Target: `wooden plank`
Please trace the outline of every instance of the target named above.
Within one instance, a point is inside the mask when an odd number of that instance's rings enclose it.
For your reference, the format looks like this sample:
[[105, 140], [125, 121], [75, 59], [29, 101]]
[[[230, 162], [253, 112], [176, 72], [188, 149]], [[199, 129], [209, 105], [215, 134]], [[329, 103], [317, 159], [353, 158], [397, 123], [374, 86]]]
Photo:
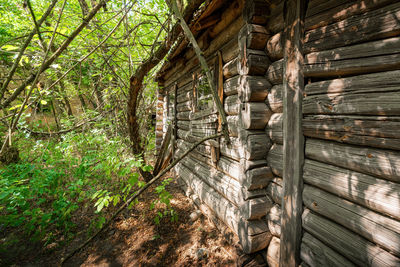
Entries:
[[360, 266], [400, 266], [400, 259], [381, 248], [349, 230], [335, 223], [313, 213], [309, 210], [305, 209], [302, 216], [303, 226], [305, 230], [332, 248], [340, 254]]
[[304, 160], [304, 137], [302, 131], [302, 101], [304, 89], [304, 77], [302, 68], [303, 64], [303, 50], [304, 19], [307, 6], [307, 1], [303, 0], [287, 0], [285, 3], [284, 13], [286, 13], [285, 20], [285, 40], [283, 71], [283, 91], [284, 95], [283, 112], [283, 182], [282, 210], [281, 227], [280, 266], [298, 266], [300, 263], [300, 247], [302, 231], [301, 219], [302, 209], [302, 197], [301, 192], [303, 184], [302, 175], [302, 168]]
[[400, 137], [399, 133], [400, 125], [400, 117], [383, 117], [361, 116], [339, 116], [315, 115], [313, 116], [306, 116], [303, 120], [303, 131], [305, 136], [321, 139], [331, 140], [344, 143], [396, 150], [400, 150]]
[[400, 234], [398, 231], [400, 228], [400, 222], [392, 219], [353, 203], [314, 187], [305, 184], [303, 192], [303, 198], [305, 206], [317, 213], [359, 234], [368, 240], [390, 251], [398, 257], [400, 254]]
[[316, 238], [310, 234], [306, 232], [303, 236], [301, 246], [301, 250], [300, 255], [302, 260], [307, 263], [311, 267], [323, 266], [342, 267], [351, 267], [355, 266], [353, 263], [330, 248]]
[[363, 206], [375, 211], [382, 213], [400, 220], [400, 195], [399, 197], [400, 188], [399, 184], [376, 178], [372, 176], [326, 164], [312, 160], [305, 160], [303, 180], [307, 183]]
[[312, 139], [307, 139], [306, 144], [306, 156], [311, 159], [341, 167], [355, 171], [379, 177], [396, 182], [400, 182], [400, 152], [396, 151], [387, 150], [347, 145], [334, 142]]
[[304, 72], [306, 77], [326, 77], [350, 75], [360, 74], [399, 69], [400, 67], [400, 36], [392, 38], [365, 43], [328, 50], [308, 54], [305, 58]]
[[240, 77], [240, 85], [238, 89], [238, 93], [239, 97], [242, 102], [257, 102], [264, 101], [268, 94], [268, 90], [271, 88], [271, 84], [269, 83], [267, 79], [262, 76], [249, 76], [245, 75]]
[[[217, 79], [218, 95], [222, 105], [224, 105], [224, 93], [223, 74], [223, 60], [221, 51], [219, 51], [217, 52], [218, 58], [218, 63], [215, 69], [219, 71], [216, 72], [218, 73], [217, 78]], [[222, 129], [222, 119], [220, 115], [218, 117], [218, 131], [221, 131]]]

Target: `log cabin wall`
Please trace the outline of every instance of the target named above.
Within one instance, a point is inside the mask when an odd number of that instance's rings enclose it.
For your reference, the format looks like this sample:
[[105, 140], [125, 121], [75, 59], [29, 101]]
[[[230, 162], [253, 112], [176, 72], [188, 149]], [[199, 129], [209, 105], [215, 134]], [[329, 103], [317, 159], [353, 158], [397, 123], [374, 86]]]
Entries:
[[[305, 22], [304, 51], [305, 57], [304, 72], [306, 83], [303, 104], [303, 132], [306, 138], [305, 149], [303, 204], [303, 235], [299, 254], [304, 266], [399, 266], [400, 236], [400, 52], [400, 4], [395, 1], [381, 0], [309, 0]], [[175, 168], [187, 193], [209, 217], [228, 226], [238, 237], [247, 254], [262, 249], [269, 266], [279, 266], [282, 203], [283, 145], [282, 121], [283, 117], [283, 1], [248, 0], [244, 1], [223, 1], [218, 12], [210, 15], [220, 16], [216, 23], [196, 35], [210, 66], [219, 67], [217, 51], [221, 51], [223, 83], [223, 102], [229, 125], [230, 144], [223, 139], [206, 142]], [[218, 117], [215, 109], [194, 111], [193, 74], [200, 71], [194, 51], [183, 42], [177, 49], [176, 56], [162, 73], [164, 92], [159, 99], [161, 108], [165, 96], [177, 85], [177, 155], [185, 150], [194, 142], [217, 131]]]
[[[400, 232], [400, 150], [400, 98], [400, 3], [393, 1], [326, 1], [310, 0], [305, 23], [304, 49], [305, 59], [304, 72], [306, 83], [303, 104], [303, 132], [306, 138], [305, 147], [305, 161], [303, 171], [303, 234], [300, 251], [300, 256], [304, 266], [400, 266]], [[283, 15], [272, 17], [267, 29], [274, 34], [267, 45], [267, 54], [276, 61], [271, 64], [267, 75], [271, 83], [275, 84], [268, 96], [270, 108], [281, 112], [282, 101], [282, 89], [278, 89], [282, 81], [283, 47], [282, 43]], [[268, 155], [268, 162], [276, 176], [282, 175], [282, 115], [278, 113], [272, 115], [266, 130], [274, 143]], [[277, 238], [280, 233], [280, 206], [276, 204], [267, 216], [271, 232]], [[277, 202], [282, 199], [282, 180], [275, 178], [268, 188], [268, 193]], [[276, 250], [272, 247], [280, 241], [273, 237], [267, 253], [270, 265], [277, 264]]]

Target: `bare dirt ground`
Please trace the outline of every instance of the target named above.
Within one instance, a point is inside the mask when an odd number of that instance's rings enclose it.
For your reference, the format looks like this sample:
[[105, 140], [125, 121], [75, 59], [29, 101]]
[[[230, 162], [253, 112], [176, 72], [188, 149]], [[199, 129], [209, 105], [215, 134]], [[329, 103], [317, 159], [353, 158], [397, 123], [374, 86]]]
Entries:
[[[141, 197], [139, 204], [119, 215], [115, 221], [93, 241], [89, 245], [66, 262], [64, 266], [238, 266], [243, 266], [249, 258], [241, 254], [240, 247], [236, 244], [230, 244], [208, 219], [201, 215], [197, 220], [191, 221], [190, 214], [196, 209], [192, 202], [181, 191], [176, 184], [171, 184], [168, 191], [173, 195], [172, 206], [178, 214], [178, 222], [171, 222], [170, 218], [163, 218], [158, 226], [154, 222], [155, 210], [149, 210], [149, 205], [143, 203], [155, 197], [149, 191]], [[27, 250], [19, 251], [20, 255], [8, 255], [12, 261], [11, 266], [57, 266], [61, 258], [84, 241], [85, 235], [62, 247], [53, 247], [49, 245], [44, 248], [40, 247], [30, 247], [27, 243]], [[85, 219], [82, 214], [82, 227]], [[10, 266], [10, 261], [6, 264]]]

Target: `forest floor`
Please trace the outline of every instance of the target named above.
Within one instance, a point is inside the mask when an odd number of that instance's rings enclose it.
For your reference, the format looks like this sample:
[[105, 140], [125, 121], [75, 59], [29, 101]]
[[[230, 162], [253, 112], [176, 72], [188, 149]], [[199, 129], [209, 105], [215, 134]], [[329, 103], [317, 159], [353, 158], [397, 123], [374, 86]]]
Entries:
[[[113, 223], [85, 248], [66, 262], [64, 266], [206, 266], [235, 266], [243, 256], [238, 245], [229, 244], [226, 239], [207, 218], [202, 215], [194, 221], [190, 219], [190, 215], [196, 209], [191, 200], [184, 195], [177, 184], [172, 183], [168, 186], [168, 190], [173, 196], [171, 202], [173, 209], [178, 213], [178, 222], [173, 222], [165, 216], [158, 225], [154, 221], [157, 209], [149, 210], [149, 205], [145, 204], [154, 198], [153, 192], [148, 191], [141, 196], [138, 203], [132, 209], [123, 211]], [[86, 238], [86, 234], [82, 234], [64, 247], [50, 244], [43, 248], [27, 245], [25, 250], [18, 249], [18, 254], [9, 250], [7, 257], [7, 265], [18, 266], [56, 266], [62, 257], [80, 245]], [[78, 219], [83, 227], [89, 219], [83, 212]]]

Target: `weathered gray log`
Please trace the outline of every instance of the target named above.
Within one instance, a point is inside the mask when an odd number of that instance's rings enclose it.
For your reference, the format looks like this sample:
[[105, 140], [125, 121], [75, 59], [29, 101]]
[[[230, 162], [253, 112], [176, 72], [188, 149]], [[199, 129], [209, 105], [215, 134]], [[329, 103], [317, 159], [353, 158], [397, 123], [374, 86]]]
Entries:
[[273, 201], [268, 197], [262, 197], [260, 198], [250, 199], [250, 200], [243, 202], [245, 203], [240, 206], [240, 212], [243, 217], [241, 218], [248, 220], [256, 220], [260, 219], [266, 215], [273, 205]]
[[267, 125], [266, 130], [267, 135], [268, 135], [273, 143], [282, 144], [283, 144], [283, 133], [282, 129], [283, 125], [282, 126], [283, 120], [283, 114], [281, 113], [274, 113], [271, 117]]
[[272, 200], [280, 205], [281, 205], [282, 199], [282, 192], [283, 194], [282, 184], [283, 182], [281, 178], [274, 178], [272, 182], [270, 182], [267, 188], [267, 195], [272, 198]]
[[240, 77], [240, 85], [238, 89], [238, 93], [239, 97], [242, 102], [257, 102], [264, 101], [264, 100], [268, 94], [268, 89], [270, 89], [271, 85], [265, 77], [261, 76], [249, 76], [245, 75]]
[[252, 170], [253, 169], [262, 167], [267, 166], [267, 162], [265, 159], [257, 160], [249, 160], [242, 158], [240, 162], [240, 164], [242, 171], [243, 174], [247, 172], [248, 170]]
[[330, 248], [313, 236], [306, 232], [304, 234], [302, 239], [300, 255], [302, 260], [307, 263], [311, 267], [325, 266], [340, 267], [351, 267], [355, 266], [353, 263]]
[[267, 71], [266, 76], [269, 82], [274, 85], [283, 83], [283, 59], [281, 59], [272, 63], [271, 63]]
[[400, 90], [400, 70], [394, 70], [396, 71], [391, 71], [375, 73], [368, 74], [336, 79], [310, 83], [305, 86], [305, 92], [307, 96], [319, 94], [340, 93], [363, 93], [386, 92], [395, 91]]
[[266, 99], [265, 100], [266, 103], [270, 108], [273, 112], [278, 113], [282, 113], [283, 111], [283, 85], [279, 84], [281, 85], [276, 85], [271, 88]]
[[400, 33], [400, 3], [395, 3], [385, 7], [364, 13], [356, 16], [352, 16], [342, 21], [312, 30], [306, 32], [304, 39], [305, 44], [304, 47], [305, 51], [319, 51], [367, 41], [374, 40], [397, 35]]
[[248, 190], [253, 190], [265, 188], [273, 178], [273, 175], [270, 167], [266, 166], [258, 168], [257, 168], [246, 171], [244, 175], [242, 176], [244, 180], [240, 181], [243, 186]]
[[183, 102], [178, 104], [176, 108], [178, 112], [180, 112], [191, 111], [192, 107], [192, 101], [188, 100], [190, 101]]
[[266, 259], [269, 267], [277, 267], [281, 266], [280, 263], [280, 239], [274, 236], [271, 240], [269, 245], [268, 247]]
[[231, 78], [232, 77], [238, 74], [239, 68], [238, 63], [239, 65], [239, 59], [237, 58], [234, 59], [226, 63], [223, 67], [223, 74], [225, 79]]
[[400, 150], [400, 137], [399, 133], [400, 125], [400, 117], [381, 117], [359, 116], [338, 116], [316, 115], [314, 116], [306, 116], [303, 120], [303, 132], [305, 136], [321, 139], [333, 140], [338, 142], [389, 149]]
[[347, 18], [361, 14], [371, 10], [375, 10], [383, 6], [394, 2], [390, 0], [383, 0], [379, 1], [371, 0], [361, 0], [353, 1], [341, 0], [339, 1], [326, 1], [318, 5], [314, 5], [313, 3], [318, 1], [310, 1], [306, 19], [305, 22], [305, 27], [307, 30], [316, 28], [330, 24], [337, 21], [343, 20]]
[[200, 127], [196, 127], [200, 125], [200, 126], [211, 123], [217, 123], [218, 119], [218, 115], [217, 114], [213, 114], [206, 117], [206, 118], [195, 120], [193, 120], [190, 122], [193, 128], [194, 127], [198, 128]]
[[[320, 51], [368, 41], [375, 40], [398, 34], [400, 26], [395, 20], [395, 16], [399, 17], [398, 13], [387, 12], [390, 7], [385, 7], [386, 13], [376, 9], [391, 2], [390, 0], [383, 1], [365, 0], [357, 1], [343, 1], [346, 2], [340, 5], [338, 1], [326, 2], [328, 4], [335, 4], [336, 6], [323, 12], [307, 18], [305, 22], [305, 27], [308, 31], [305, 37], [305, 52]], [[272, 59], [276, 60], [283, 58], [282, 31], [271, 37], [268, 41], [266, 48], [267, 55]], [[396, 25], [385, 29], [385, 24]], [[326, 25], [336, 21], [341, 22], [327, 26]], [[363, 12], [373, 10], [375, 14]], [[316, 1], [310, 1], [310, 6]], [[380, 20], [385, 20], [384, 25]], [[351, 17], [355, 15], [359, 15], [356, 17]], [[379, 20], [378, 24], [374, 23]], [[366, 23], [362, 23], [363, 19]]]
[[252, 1], [245, 1], [245, 5], [243, 11], [243, 20], [251, 24], [257, 24], [264, 25], [268, 22], [269, 15], [266, 11], [269, 9], [269, 5], [267, 2], [258, 0], [254, 0]]
[[203, 163], [197, 161], [190, 157], [183, 161], [184, 165], [193, 173], [194, 173], [201, 179], [211, 187], [222, 195], [227, 199], [232, 202], [238, 206], [244, 205], [243, 201], [244, 202], [241, 191], [241, 187], [238, 181], [229, 176], [224, 174], [217, 170]]
[[269, 167], [270, 166], [274, 174], [280, 177], [282, 177], [283, 169], [283, 146], [278, 144], [273, 144], [273, 145], [268, 153], [267, 158], [267, 162]]
[[229, 135], [235, 137], [239, 136], [238, 135], [239, 127], [239, 116], [227, 116], [228, 126]]
[[[258, 50], [253, 50], [245, 48], [243, 48], [243, 49], [239, 54], [239, 63], [238, 61], [239, 73], [241, 75], [250, 75], [255, 76], [260, 75], [264, 75], [268, 69], [269, 65], [270, 65], [270, 61], [268, 57], [264, 51]], [[240, 50], [240, 45], [239, 48]]]
[[179, 112], [177, 115], [177, 119], [180, 120], [190, 120], [190, 116], [189, 118], [190, 112], [188, 111], [184, 112]]
[[181, 94], [178, 94], [177, 101], [178, 103], [187, 102], [185, 101], [190, 101], [192, 99], [193, 91], [187, 91], [189, 92], [185, 92]]
[[194, 124], [195, 121], [191, 121], [190, 123], [190, 127], [193, 129], [217, 129], [218, 125], [218, 123], [215, 119], [213, 122], [206, 122], [208, 121], [212, 121], [207, 119], [209, 118], [208, 116], [204, 123], [200, 124]]
[[260, 134], [249, 135], [247, 139], [242, 141], [243, 156], [245, 159], [250, 160], [257, 160], [264, 159], [267, 155], [267, 153], [272, 144], [270, 138], [264, 133]]
[[400, 182], [400, 152], [388, 150], [361, 147], [314, 139], [307, 139], [306, 144], [306, 156], [309, 158], [337, 166], [378, 177], [384, 178], [391, 181]]
[[256, 198], [264, 197], [268, 196], [266, 194], [266, 188], [261, 189], [249, 190], [245, 187], [242, 187], [242, 194], [244, 198], [244, 200], [248, 200]]
[[232, 137], [230, 137], [229, 143], [223, 138], [220, 139], [220, 152], [221, 154], [237, 161], [240, 161], [243, 155], [243, 149], [241, 144], [238, 138]]
[[239, 181], [241, 177], [241, 175], [243, 175], [242, 169], [239, 162], [233, 160], [229, 158], [222, 156], [221, 156], [218, 162], [218, 169], [228, 175]]
[[400, 266], [400, 259], [374, 244], [370, 242], [349, 230], [335, 223], [313, 213], [309, 210], [305, 209], [302, 216], [304, 229], [323, 242], [328, 245], [342, 255], [349, 259], [356, 264], [360, 266]]
[[251, 253], [257, 251], [266, 247], [271, 239], [271, 235], [268, 230], [268, 226], [263, 222], [259, 220], [257, 221], [249, 221], [249, 222], [241, 220], [239, 211], [237, 207], [223, 197], [214, 190], [186, 168], [184, 164], [179, 164], [176, 168], [179, 176], [189, 185], [202, 202], [203, 202], [230, 228], [237, 234], [245, 252], [246, 253]]
[[271, 110], [267, 107], [264, 102], [253, 102], [251, 103], [243, 103], [241, 104], [240, 113], [240, 118], [241, 124], [244, 129], [264, 129], [269, 119], [272, 114]]
[[211, 109], [207, 109], [194, 112], [191, 112], [189, 116], [190, 120], [196, 120], [204, 118], [217, 113], [217, 110], [213, 108], [209, 108]]
[[381, 246], [397, 256], [400, 256], [400, 234], [398, 231], [400, 228], [400, 222], [394, 219], [392, 219], [353, 203], [314, 187], [305, 185], [303, 192], [303, 198], [305, 206], [319, 214], [320, 214], [330, 219], [359, 234], [368, 240]]
[[306, 77], [326, 77], [350, 75], [361, 74], [382, 71], [398, 69], [400, 68], [400, 37], [394, 37], [394, 38], [353, 45], [320, 52], [309, 53], [305, 58], [304, 64], [304, 73]]
[[239, 33], [239, 40], [243, 39], [247, 40], [245, 44], [248, 49], [260, 50], [264, 49], [269, 37], [269, 35], [265, 27], [255, 24], [245, 24], [242, 28]]
[[236, 75], [238, 76], [235, 76], [226, 80], [224, 83], [224, 94], [227, 96], [233, 95], [238, 93], [238, 89], [240, 84], [240, 75]]
[[[193, 90], [193, 78], [192, 78], [183, 85], [179, 86], [181, 87], [178, 86], [178, 99], [179, 97], [179, 96], [184, 94]], [[171, 84], [170, 87], [171, 89], [174, 88], [175, 84]]]
[[375, 211], [386, 214], [400, 220], [400, 195], [399, 197], [400, 188], [399, 184], [376, 178], [372, 176], [352, 171], [311, 160], [305, 160], [304, 170], [304, 174], [303, 178], [306, 183], [310, 184], [346, 199], [359, 204]]
[[208, 128], [204, 127], [206, 128], [193, 128], [191, 129], [191, 133], [196, 136], [206, 136], [214, 134], [218, 131], [217, 130], [216, 128]]
[[266, 52], [268, 56], [271, 60], [278, 60], [283, 58], [283, 45], [282, 38], [283, 32], [279, 32], [271, 37], [268, 41], [266, 45]]
[[281, 233], [281, 218], [282, 212], [280, 206], [277, 204], [275, 204], [270, 210], [266, 217], [268, 226], [270, 231], [272, 235], [279, 237], [280, 237]]
[[241, 103], [239, 98], [238, 95], [233, 95], [226, 97], [224, 100], [224, 110], [227, 115], [237, 115], [239, 114], [240, 104]]

